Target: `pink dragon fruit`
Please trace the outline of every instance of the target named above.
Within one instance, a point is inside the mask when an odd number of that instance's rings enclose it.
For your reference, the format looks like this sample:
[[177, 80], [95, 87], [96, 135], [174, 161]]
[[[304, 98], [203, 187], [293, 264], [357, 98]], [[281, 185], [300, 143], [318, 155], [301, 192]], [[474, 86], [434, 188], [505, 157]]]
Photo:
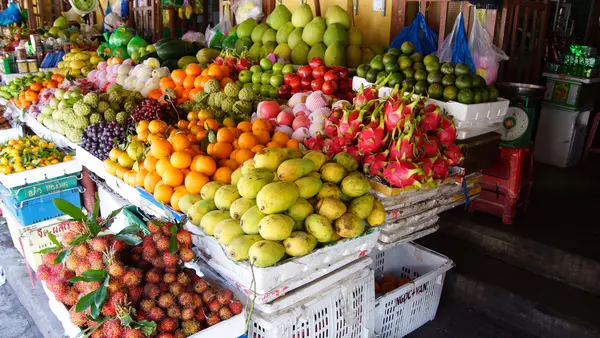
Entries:
[[447, 163], [452, 166], [456, 165], [460, 165], [463, 162], [464, 158], [460, 146], [457, 145], [453, 143], [450, 143], [444, 148], [443, 153]]
[[362, 164], [363, 160], [363, 155], [360, 153], [358, 148], [356, 148], [358, 147], [353, 145], [351, 146], [347, 146], [343, 148], [343, 151], [349, 154], [353, 157], [355, 158], [359, 165], [359, 166]]
[[421, 169], [413, 162], [400, 160], [401, 161], [392, 161], [387, 164], [383, 171], [383, 176], [389, 184], [401, 188], [409, 186], [421, 187], [421, 183], [417, 180], [420, 175], [423, 175], [423, 170]]
[[456, 129], [453, 122], [452, 118], [447, 115], [444, 115], [441, 120], [439, 127], [437, 130], [437, 136], [439, 140], [441, 146], [446, 146], [451, 143], [456, 139]]
[[438, 155], [439, 155], [440, 151], [439, 140], [436, 136], [430, 135], [428, 135], [423, 145], [423, 151], [425, 156], [430, 157], [434, 157]]
[[405, 130], [408, 129], [408, 131], [401, 133], [398, 138], [393, 141], [390, 146], [390, 153], [389, 157], [391, 161], [408, 160], [413, 160], [418, 157], [419, 153], [414, 141], [413, 137], [415, 125], [415, 120], [411, 119], [410, 121], [406, 123]]
[[438, 179], [442, 179], [448, 176], [448, 164], [442, 157], [438, 157], [435, 161], [432, 168], [433, 172], [433, 178]]
[[423, 157], [425, 158], [420, 158], [417, 162], [418, 166], [423, 170], [423, 176], [418, 178], [421, 181], [426, 181], [431, 180], [434, 174], [433, 168], [434, 164], [437, 159], [437, 157]]
[[391, 132], [397, 127], [403, 130], [406, 120], [411, 116], [416, 116], [415, 111], [416, 107], [420, 101], [420, 96], [410, 104], [404, 104], [404, 97], [399, 101], [391, 102], [388, 100], [384, 109], [386, 131]]
[[346, 140], [342, 137], [333, 137], [335, 138], [326, 139], [323, 143], [323, 147], [322, 149], [325, 154], [329, 156], [333, 156], [338, 153], [343, 151], [343, 148], [346, 144]]
[[361, 87], [354, 98], [353, 101], [355, 107], [359, 107], [365, 105], [370, 102], [378, 98], [379, 89], [387, 83], [391, 77], [391, 73], [385, 78], [381, 79], [375, 83], [365, 88], [362, 84]]
[[[373, 153], [377, 152], [382, 145], [385, 137], [384, 120], [381, 115], [381, 113], [377, 114], [377, 109], [372, 115], [371, 119], [371, 123], [363, 127], [358, 137], [358, 141], [357, 145], [360, 152], [365, 153]], [[379, 115], [379, 119], [375, 118]]]
[[313, 150], [320, 150], [322, 149], [324, 144], [324, 140], [323, 138], [319, 136], [320, 137], [312, 137], [304, 141], [304, 144], [308, 149]]
[[415, 128], [413, 135], [415, 145], [419, 153], [423, 152], [425, 144], [427, 143], [428, 139], [428, 135], [422, 132], [419, 128]]
[[354, 140], [359, 133], [360, 127], [363, 122], [364, 113], [368, 111], [370, 104], [366, 104], [368, 105], [363, 109], [350, 111], [350, 110], [344, 111], [344, 115], [340, 122], [338, 127], [339, 135], [343, 136], [348, 142]]
[[[419, 123], [420, 129], [424, 132], [433, 131], [437, 130], [441, 120], [441, 111], [439, 106], [435, 106], [434, 110], [429, 111], [432, 105], [429, 105], [423, 109], [425, 113], [420, 120], [420, 125]], [[427, 111], [425, 108], [428, 108]]]
[[368, 154], [364, 159], [363, 172], [372, 176], [382, 176], [382, 171], [385, 167], [387, 163], [389, 150], [384, 151], [386, 152], [381, 152], [377, 154]]

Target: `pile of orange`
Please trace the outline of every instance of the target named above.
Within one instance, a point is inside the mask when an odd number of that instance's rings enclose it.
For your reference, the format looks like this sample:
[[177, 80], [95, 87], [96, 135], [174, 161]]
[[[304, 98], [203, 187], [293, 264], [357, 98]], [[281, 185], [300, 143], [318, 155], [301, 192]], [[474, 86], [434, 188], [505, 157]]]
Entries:
[[234, 81], [230, 77], [230, 71], [228, 67], [223, 65], [212, 64], [203, 70], [199, 64], [191, 63], [184, 69], [177, 69], [173, 71], [169, 77], [165, 77], [160, 80], [160, 89], [150, 90], [147, 96], [158, 100], [168, 93], [172, 93], [175, 97], [178, 103], [183, 103], [189, 100], [193, 100], [195, 95], [202, 89], [208, 80], [213, 79], [219, 80], [222, 88], [228, 83]]
[[57, 74], [53, 74], [50, 80], [46, 80], [41, 83], [39, 82], [32, 83], [29, 87], [20, 93], [17, 99], [13, 99], [16, 106], [21, 109], [26, 109], [34, 103], [38, 103], [38, 97], [42, 90], [46, 88], [57, 88], [63, 82], [64, 78], [62, 75]]

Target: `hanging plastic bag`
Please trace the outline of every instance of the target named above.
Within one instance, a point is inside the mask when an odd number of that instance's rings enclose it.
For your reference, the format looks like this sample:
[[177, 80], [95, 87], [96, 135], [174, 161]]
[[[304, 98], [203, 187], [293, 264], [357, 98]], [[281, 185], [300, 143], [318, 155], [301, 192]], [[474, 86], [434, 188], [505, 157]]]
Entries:
[[415, 47], [415, 52], [420, 52], [425, 55], [433, 54], [437, 49], [437, 44], [438, 36], [431, 28], [427, 26], [424, 16], [418, 11], [417, 15], [410, 26], [403, 28], [396, 36], [389, 47], [392, 48], [400, 48], [404, 42], [412, 42]]
[[496, 82], [498, 75], [498, 70], [500, 61], [506, 60], [510, 59], [504, 52], [503, 50], [494, 45], [488, 33], [485, 29], [480, 20], [479, 15], [476, 15], [468, 44], [469, 48], [475, 67], [475, 73], [483, 77], [488, 85], [492, 85]]
[[8, 6], [8, 8], [1, 12], [0, 21], [0, 25], [5, 26], [13, 24], [18, 24], [21, 22], [22, 18], [21, 11], [19, 7], [16, 3], [12, 2], [10, 2]]
[[232, 27], [230, 20], [230, 7], [226, 4], [224, 8], [223, 17], [222, 21], [213, 28], [208, 26], [205, 33], [207, 44], [210, 48], [216, 48], [220, 49], [223, 41], [225, 37]]
[[456, 19], [452, 30], [448, 36], [445, 39], [442, 45], [436, 54], [441, 62], [451, 62], [455, 64], [466, 64], [470, 68], [472, 73], [475, 73], [475, 67], [470, 53], [465, 31], [464, 26], [463, 14], [460, 12]]
[[262, 9], [262, 1], [254, 0], [239, 0], [232, 4], [231, 8], [234, 14], [237, 23], [241, 23], [249, 18], [253, 18], [257, 21], [261, 20], [263, 16]]

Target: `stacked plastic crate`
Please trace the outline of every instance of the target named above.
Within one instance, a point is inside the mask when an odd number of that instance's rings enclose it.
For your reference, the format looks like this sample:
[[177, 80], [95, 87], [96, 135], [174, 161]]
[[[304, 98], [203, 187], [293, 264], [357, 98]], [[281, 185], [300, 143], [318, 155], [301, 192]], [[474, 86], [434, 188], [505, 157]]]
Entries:
[[42, 167], [8, 175], [0, 174], [0, 195], [2, 199], [1, 207], [9, 228], [14, 244], [24, 256], [29, 264], [35, 269], [41, 262], [41, 257], [35, 253], [52, 244], [47, 233], [52, 233], [57, 237], [67, 229], [59, 224], [64, 220], [63, 213], [54, 206], [52, 199], [59, 198], [65, 200], [76, 206], [81, 207], [81, 195], [82, 189], [79, 184], [82, 168], [77, 159], [45, 167]]

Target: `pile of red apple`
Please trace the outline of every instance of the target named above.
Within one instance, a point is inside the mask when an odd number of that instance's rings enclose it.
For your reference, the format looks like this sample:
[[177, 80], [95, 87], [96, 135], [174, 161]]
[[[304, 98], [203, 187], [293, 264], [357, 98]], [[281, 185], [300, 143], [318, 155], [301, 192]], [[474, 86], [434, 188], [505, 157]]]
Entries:
[[352, 88], [352, 79], [347, 68], [338, 66], [326, 67], [320, 58], [316, 57], [310, 60], [309, 64], [298, 68], [296, 74], [291, 73], [284, 75], [284, 85], [280, 86], [279, 93], [281, 98], [288, 98], [293, 94], [300, 92], [322, 91], [326, 95], [334, 96], [341, 99], [352, 100], [355, 94]]

